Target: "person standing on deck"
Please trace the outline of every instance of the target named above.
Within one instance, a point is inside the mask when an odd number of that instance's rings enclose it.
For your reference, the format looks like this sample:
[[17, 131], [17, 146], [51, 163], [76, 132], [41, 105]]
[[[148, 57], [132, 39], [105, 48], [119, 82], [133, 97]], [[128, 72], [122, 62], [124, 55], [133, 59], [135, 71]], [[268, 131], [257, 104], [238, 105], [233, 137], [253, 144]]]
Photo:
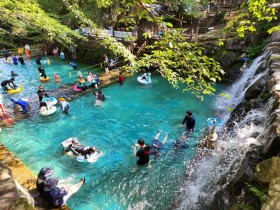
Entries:
[[105, 75], [109, 75], [110, 71], [109, 70], [109, 60], [107, 56], [107, 54], [105, 54], [104, 57], [104, 61], [103, 62], [105, 70]]

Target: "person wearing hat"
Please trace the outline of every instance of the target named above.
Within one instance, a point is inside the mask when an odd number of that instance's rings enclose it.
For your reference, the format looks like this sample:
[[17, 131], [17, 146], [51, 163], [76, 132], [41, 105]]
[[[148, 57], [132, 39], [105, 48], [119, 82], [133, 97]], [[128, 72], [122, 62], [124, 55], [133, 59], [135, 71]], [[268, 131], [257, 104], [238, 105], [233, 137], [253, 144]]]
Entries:
[[2, 81], [1, 83], [2, 89], [7, 91], [9, 88], [7, 86], [9, 85], [10, 88], [15, 89], [16, 87], [15, 83], [14, 85], [14, 80], [16, 79], [12, 78], [11, 79]]
[[64, 98], [59, 98], [60, 104], [61, 102], [62, 110], [65, 114], [68, 114], [70, 110], [70, 103], [67, 102], [67, 100], [66, 102]]
[[84, 91], [87, 89], [87, 85], [85, 80], [83, 76], [81, 75], [79, 75], [78, 78], [76, 85]]
[[42, 195], [46, 194], [45, 193], [44, 188], [46, 184], [47, 179], [48, 181], [48, 177], [50, 177], [53, 173], [54, 172], [53, 168], [49, 167], [45, 167], [41, 169], [37, 176], [36, 185], [37, 191]]
[[50, 178], [45, 181], [45, 184], [43, 190], [43, 195], [51, 205], [52, 207], [57, 208], [61, 206], [66, 205], [66, 202], [70, 197], [71, 196], [79, 190], [81, 186], [85, 183], [86, 179], [84, 176], [80, 181], [79, 183], [72, 185], [67, 184], [69, 185], [58, 183], [61, 181], [57, 178]]
[[[150, 151], [150, 147], [147, 143], [146, 145], [145, 142], [141, 137], [139, 140], [138, 138], [138, 144], [132, 145], [133, 153], [135, 158], [140, 158], [137, 161], [137, 165], [144, 165], [149, 163], [150, 159], [149, 160]], [[137, 145], [140, 149], [136, 152], [136, 147]]]

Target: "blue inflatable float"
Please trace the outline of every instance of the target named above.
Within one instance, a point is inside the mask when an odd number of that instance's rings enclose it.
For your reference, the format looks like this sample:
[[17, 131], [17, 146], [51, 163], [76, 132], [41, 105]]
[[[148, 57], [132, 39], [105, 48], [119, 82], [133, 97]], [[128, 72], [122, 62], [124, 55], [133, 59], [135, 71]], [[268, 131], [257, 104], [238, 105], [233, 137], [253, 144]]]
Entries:
[[223, 125], [223, 120], [219, 118], [208, 118], [207, 121], [208, 125], [215, 126], [219, 126]]

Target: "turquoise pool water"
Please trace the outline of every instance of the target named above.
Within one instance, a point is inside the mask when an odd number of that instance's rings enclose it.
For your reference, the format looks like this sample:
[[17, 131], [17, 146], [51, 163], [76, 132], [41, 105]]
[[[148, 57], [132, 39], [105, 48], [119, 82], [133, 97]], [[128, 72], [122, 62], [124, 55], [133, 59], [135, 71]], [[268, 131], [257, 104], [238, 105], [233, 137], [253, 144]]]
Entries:
[[[2, 130], [0, 137], [2, 143], [22, 160], [36, 175], [41, 167], [52, 166], [55, 170], [55, 176], [65, 180], [68, 176], [73, 181], [77, 181], [85, 175], [87, 179], [86, 184], [67, 202], [70, 208], [74, 210], [109, 209], [168, 209], [183, 181], [187, 168], [195, 153], [196, 147], [200, 141], [207, 126], [206, 119], [215, 114], [213, 98], [206, 97], [204, 101], [200, 101], [190, 94], [186, 93], [183, 94], [181, 89], [175, 90], [165, 80], [158, 76], [153, 76], [153, 86], [144, 86], [138, 83], [135, 77], [128, 78], [123, 87], [116, 83], [102, 90], [108, 98], [101, 107], [94, 106], [92, 94], [85, 95], [77, 100], [71, 102], [71, 116], [63, 115], [60, 109], [53, 115], [45, 117], [35, 116], [20, 122], [10, 128]], [[170, 137], [165, 146], [162, 156], [158, 160], [152, 159], [150, 167], [137, 167], [131, 147], [140, 136], [150, 143], [158, 130], [162, 130], [161, 140], [166, 132], [170, 132]], [[104, 154], [95, 164], [81, 163], [63, 154], [60, 144], [63, 140], [73, 136], [77, 137], [84, 145], [96, 145]], [[185, 114], [185, 111], [191, 109], [196, 117], [196, 129], [188, 143], [188, 150], [174, 151], [172, 143], [184, 130], [180, 125]]]

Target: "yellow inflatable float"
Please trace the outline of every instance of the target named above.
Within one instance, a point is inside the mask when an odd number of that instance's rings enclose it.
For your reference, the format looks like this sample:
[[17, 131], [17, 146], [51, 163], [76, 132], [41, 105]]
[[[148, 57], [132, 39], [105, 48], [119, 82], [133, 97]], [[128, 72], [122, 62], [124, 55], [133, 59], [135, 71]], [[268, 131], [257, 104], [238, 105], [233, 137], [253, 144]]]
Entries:
[[6, 92], [9, 94], [13, 94], [21, 92], [23, 90], [23, 86], [24, 85], [20, 84], [19, 88], [15, 89], [10, 89]]
[[45, 77], [40, 77], [40, 81], [43, 82], [49, 82], [50, 81], [50, 77], [44, 78]]

